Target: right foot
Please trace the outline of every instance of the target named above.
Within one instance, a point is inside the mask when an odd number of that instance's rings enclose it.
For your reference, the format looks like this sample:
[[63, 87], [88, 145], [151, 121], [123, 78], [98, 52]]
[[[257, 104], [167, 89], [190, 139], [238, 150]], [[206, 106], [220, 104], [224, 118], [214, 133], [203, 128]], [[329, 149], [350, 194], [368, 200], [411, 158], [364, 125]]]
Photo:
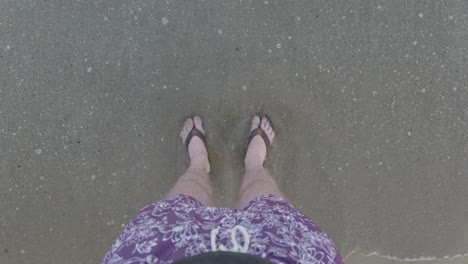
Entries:
[[[256, 135], [250, 142], [247, 151], [245, 159], [245, 166], [246, 170], [249, 169], [254, 169], [262, 167], [266, 157], [267, 153], [267, 147], [261, 135]], [[272, 127], [268, 118], [264, 117], [261, 119], [257, 115], [253, 117], [251, 124], [251, 132], [259, 127], [259, 124], [261, 124], [260, 127], [264, 130], [270, 141], [271, 144], [275, 136], [275, 133]]]
[[[204, 143], [198, 136], [194, 136], [189, 143], [188, 148], [188, 152], [191, 162], [191, 167], [199, 167], [203, 169], [207, 172], [211, 171], [210, 170], [210, 166], [208, 158], [208, 155], [206, 147]], [[186, 141], [187, 137], [194, 127], [199, 130], [204, 134], [204, 131], [201, 118], [195, 115], [193, 118], [189, 118], [186, 120], [180, 133], [184, 146]]]

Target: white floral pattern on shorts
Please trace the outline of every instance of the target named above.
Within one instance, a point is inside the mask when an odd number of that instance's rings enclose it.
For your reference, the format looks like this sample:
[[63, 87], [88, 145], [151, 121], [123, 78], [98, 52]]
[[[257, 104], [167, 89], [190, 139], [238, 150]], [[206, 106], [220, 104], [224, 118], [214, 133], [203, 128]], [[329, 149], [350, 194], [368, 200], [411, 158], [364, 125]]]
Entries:
[[[192, 197], [184, 195], [175, 195], [144, 207], [140, 212], [125, 228], [104, 258], [103, 263], [170, 263], [176, 260], [212, 251], [212, 245], [211, 231], [215, 229], [220, 230], [216, 237], [217, 242], [229, 248], [234, 247], [230, 231], [237, 226], [245, 227], [250, 241], [246, 252], [269, 260], [274, 263], [302, 263], [339, 264], [344, 262], [331, 239], [311, 220], [296, 209], [283, 198], [273, 195], [263, 195], [254, 199], [242, 210], [226, 208], [206, 207]], [[246, 242], [244, 236], [235, 236], [241, 245]]]

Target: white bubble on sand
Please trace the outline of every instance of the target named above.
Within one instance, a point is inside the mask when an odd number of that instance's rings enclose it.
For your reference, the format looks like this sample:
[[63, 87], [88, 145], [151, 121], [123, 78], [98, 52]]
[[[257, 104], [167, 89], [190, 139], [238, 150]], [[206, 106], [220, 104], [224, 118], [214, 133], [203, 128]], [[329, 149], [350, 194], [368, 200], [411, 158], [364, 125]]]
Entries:
[[167, 25], [168, 23], [168, 19], [165, 17], [162, 18], [162, 23], [163, 25]]
[[244, 91], [248, 90], [247, 89], [247, 88], [244, 84], [242, 87], [243, 92]]
[[417, 41], [413, 41], [412, 43], [413, 45], [417, 45]]
[[91, 73], [93, 69], [92, 67], [88, 67], [87, 70], [88, 73]]
[[279, 49], [281, 48], [281, 44], [279, 43], [275, 46]]
[[418, 16], [421, 18], [423, 18], [423, 13], [419, 13]]
[[411, 136], [412, 135], [411, 131], [409, 131], [407, 132], [408, 136]]
[[10, 50], [10, 46], [8, 44], [6, 47], [7, 50]]
[[91, 178], [93, 180], [97, 179], [96, 178], [96, 175], [92, 175]]
[[42, 150], [40, 149], [36, 149], [35, 152], [35, 154], [39, 154], [38, 155], [42, 153]]
[[219, 36], [220, 34], [221, 36], [223, 32], [220, 28], [218, 31]]

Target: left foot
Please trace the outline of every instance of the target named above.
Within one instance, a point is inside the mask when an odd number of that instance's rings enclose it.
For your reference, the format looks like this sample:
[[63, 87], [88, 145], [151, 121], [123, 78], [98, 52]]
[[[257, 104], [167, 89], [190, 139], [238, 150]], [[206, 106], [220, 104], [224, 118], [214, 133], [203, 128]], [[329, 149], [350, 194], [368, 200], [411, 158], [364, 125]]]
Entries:
[[[210, 172], [210, 167], [207, 150], [205, 145], [201, 138], [197, 136], [193, 136], [190, 141], [188, 147], [188, 152], [191, 162], [191, 167], [203, 168], [206, 172]], [[201, 118], [199, 116], [195, 116], [192, 118], [188, 118], [185, 122], [181, 131], [180, 134], [183, 144], [185, 145], [187, 137], [194, 127], [199, 130], [204, 134], [205, 133], [203, 127]]]

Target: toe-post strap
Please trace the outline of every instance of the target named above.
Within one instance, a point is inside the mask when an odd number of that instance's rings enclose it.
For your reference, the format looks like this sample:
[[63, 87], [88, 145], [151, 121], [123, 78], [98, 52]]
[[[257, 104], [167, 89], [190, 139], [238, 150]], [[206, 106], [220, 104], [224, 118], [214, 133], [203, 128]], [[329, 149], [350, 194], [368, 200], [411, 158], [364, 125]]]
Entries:
[[269, 152], [271, 143], [268, 136], [265, 131], [261, 128], [260, 123], [258, 127], [251, 132], [249, 140], [249, 144], [255, 136], [260, 135], [265, 143], [266, 147], [267, 153]]
[[195, 127], [195, 124], [192, 129], [187, 136], [187, 137], [185, 141], [185, 145], [187, 152], [190, 143], [193, 137], [199, 137], [202, 141], [205, 146], [206, 146], [206, 139], [204, 133]]

